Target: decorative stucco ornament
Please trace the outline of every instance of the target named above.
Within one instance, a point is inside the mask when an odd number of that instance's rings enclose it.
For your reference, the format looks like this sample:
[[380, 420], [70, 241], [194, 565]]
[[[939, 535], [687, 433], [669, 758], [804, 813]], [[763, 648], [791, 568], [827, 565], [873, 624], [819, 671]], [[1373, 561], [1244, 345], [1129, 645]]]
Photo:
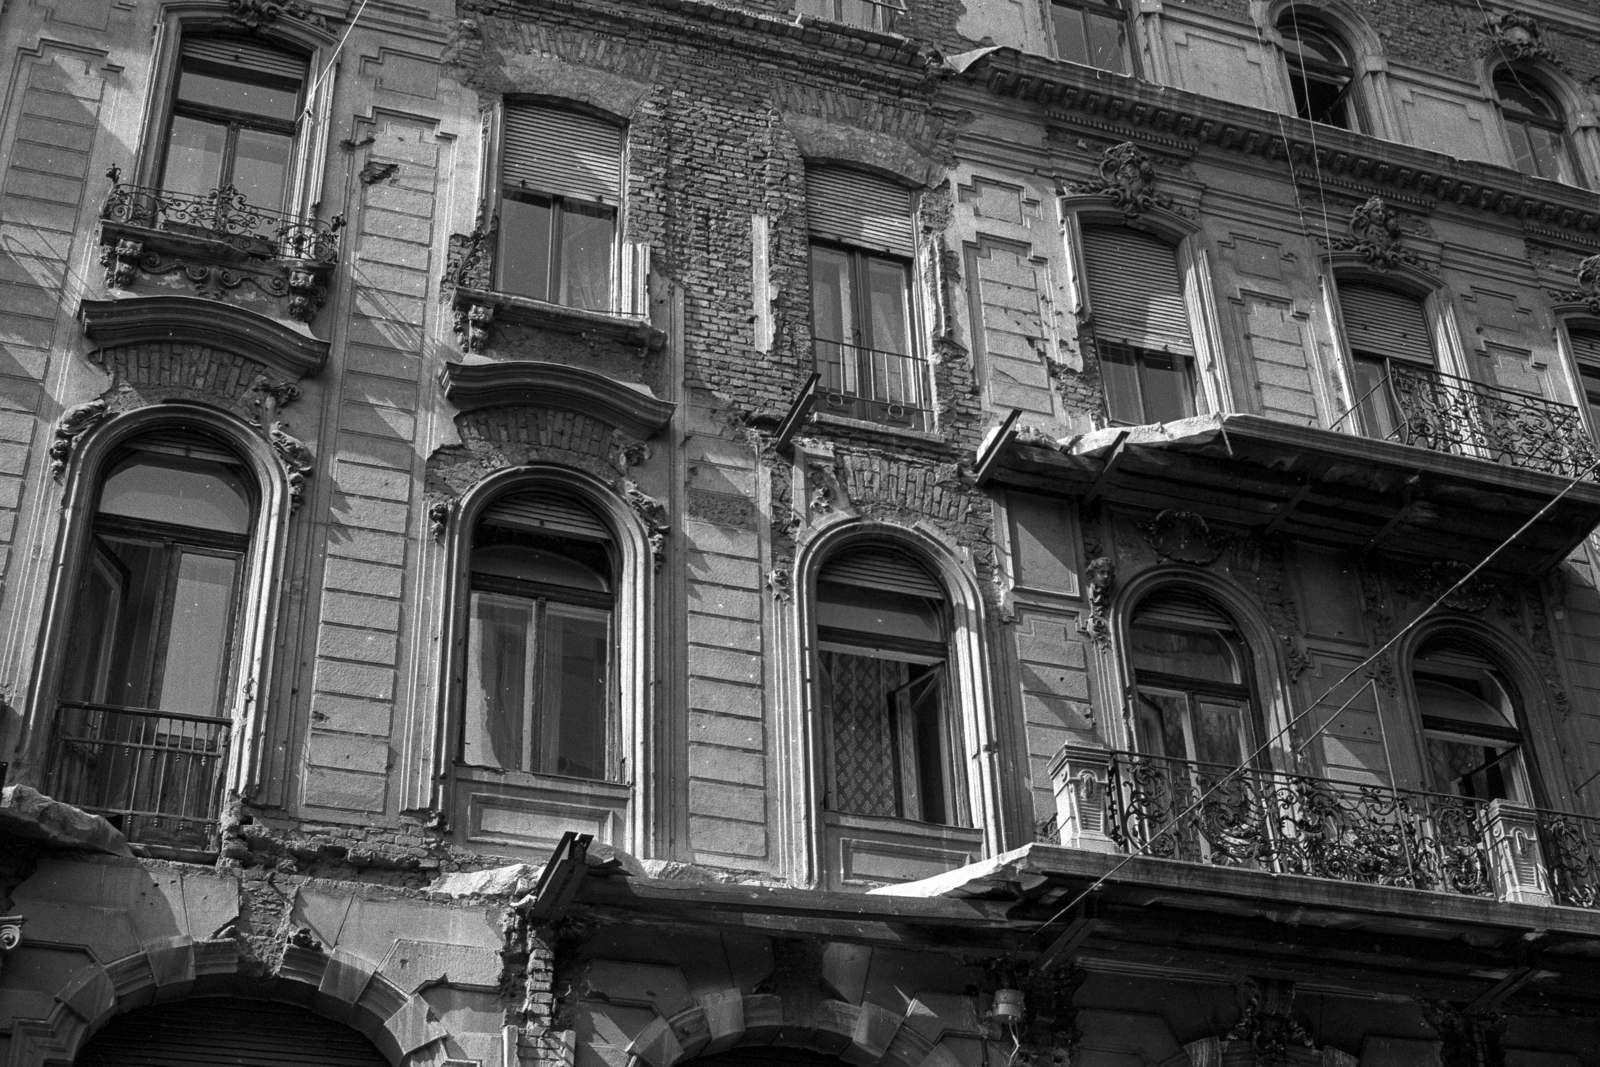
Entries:
[[1497, 18], [1491, 18], [1479, 27], [1480, 38], [1479, 53], [1487, 56], [1496, 52], [1511, 60], [1543, 59], [1561, 65], [1554, 53], [1543, 41], [1539, 25], [1532, 16], [1518, 12], [1505, 12]]
[[303, 0], [229, 0], [232, 17], [247, 28], [254, 31], [285, 16], [298, 19], [318, 28], [326, 28], [326, 19], [315, 13], [311, 5]]
[[64, 474], [78, 439], [110, 416], [106, 401], [97, 399], [69, 408], [60, 416], [55, 425], [53, 441], [49, 449], [52, 475], [58, 482]]
[[1331, 245], [1332, 250], [1355, 253], [1378, 270], [1385, 270], [1402, 264], [1426, 270], [1427, 266], [1414, 250], [1404, 247], [1405, 230], [1402, 225], [1403, 216], [1391, 208], [1381, 197], [1374, 196], [1353, 209], [1348, 224], [1348, 234], [1332, 238]]
[[1107, 196], [1126, 218], [1133, 219], [1154, 207], [1170, 207], [1169, 203], [1155, 192], [1156, 172], [1152, 159], [1138, 146], [1130, 141], [1105, 149], [1098, 166], [1098, 177], [1088, 182], [1072, 184], [1072, 192]]

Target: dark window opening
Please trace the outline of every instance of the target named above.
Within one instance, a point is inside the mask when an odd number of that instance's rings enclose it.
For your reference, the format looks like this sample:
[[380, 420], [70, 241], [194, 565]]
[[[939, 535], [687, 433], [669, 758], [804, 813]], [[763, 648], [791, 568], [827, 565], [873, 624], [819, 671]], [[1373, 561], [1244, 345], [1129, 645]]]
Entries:
[[614, 566], [608, 530], [582, 502], [561, 495], [526, 492], [491, 505], [475, 530], [471, 551], [466, 680], [461, 757], [465, 764], [511, 771], [528, 771], [594, 780], [619, 779], [623, 770], [616, 749], [613, 644]]
[[1493, 84], [1511, 146], [1515, 167], [1522, 173], [1572, 185], [1583, 185], [1568, 142], [1565, 118], [1558, 103], [1531, 75], [1513, 68], [1504, 68], [1495, 74]]
[[1363, 434], [1385, 440], [1404, 438], [1406, 426], [1401, 397], [1421, 388], [1428, 389], [1435, 376], [1435, 350], [1423, 302], [1402, 292], [1351, 280], [1339, 284], [1340, 311], [1349, 343], [1354, 400]]
[[1076, 3], [1055, 0], [1051, 6], [1052, 23], [1057, 55], [1060, 59], [1122, 74], [1132, 74], [1131, 52], [1126, 11], [1114, 0], [1097, 3], [1092, 0]]
[[1113, 424], [1134, 425], [1167, 422], [1195, 415], [1195, 383], [1193, 361], [1188, 355], [1154, 351], [1126, 345], [1103, 343], [1098, 346], [1109, 417]]
[[845, 813], [953, 825], [961, 825], [958, 743], [949, 711], [948, 647], [942, 590], [920, 564], [895, 550], [872, 547], [847, 551], [824, 566], [817, 587], [817, 657], [820, 710], [827, 751], [828, 809]]
[[1505, 800], [1521, 804], [1533, 804], [1524, 761], [1516, 702], [1509, 683], [1496, 664], [1466, 643], [1441, 639], [1424, 646], [1413, 662], [1413, 683], [1422, 719], [1429, 786], [1433, 791], [1482, 801]]
[[1319, 20], [1291, 8], [1280, 19], [1277, 27], [1284, 44], [1286, 60], [1297, 117], [1345, 129], [1358, 129], [1360, 124], [1353, 122], [1349, 97], [1353, 82], [1353, 71], [1344, 47], [1335, 34]]

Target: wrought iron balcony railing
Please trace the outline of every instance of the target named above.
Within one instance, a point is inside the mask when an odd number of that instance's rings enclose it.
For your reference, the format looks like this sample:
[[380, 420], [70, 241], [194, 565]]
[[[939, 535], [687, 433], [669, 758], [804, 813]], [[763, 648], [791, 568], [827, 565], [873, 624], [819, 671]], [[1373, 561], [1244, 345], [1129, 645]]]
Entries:
[[1600, 819], [1446, 795], [1249, 768], [1230, 775], [1231, 768], [1130, 752], [1110, 752], [1105, 797], [1105, 835], [1122, 850], [1196, 863], [1489, 898], [1600, 908]]
[[812, 15], [853, 26], [889, 33], [901, 32], [905, 9], [904, 4], [898, 0], [800, 0], [796, 8], [799, 13]]
[[112, 169], [113, 186], [100, 211], [103, 220], [217, 240], [245, 253], [279, 258], [304, 260], [319, 264], [332, 264], [337, 261], [342, 215], [328, 222], [276, 212], [249, 204], [237, 189], [229, 185], [200, 196], [118, 182]]
[[1584, 472], [1600, 457], [1576, 407], [1535, 396], [1501, 389], [1467, 379], [1391, 362], [1389, 374], [1359, 403], [1371, 434], [1417, 447], [1485, 459], [1505, 465], [1572, 477]]
[[926, 430], [931, 424], [928, 396], [927, 364], [921, 357], [871, 349], [839, 342], [818, 339], [813, 342], [815, 370], [820, 374], [817, 410], [826, 413], [910, 429]]
[[217, 823], [231, 727], [230, 720], [68, 701], [58, 708], [47, 790], [53, 798], [106, 817], [133, 842], [186, 851], [214, 851], [217, 846]]

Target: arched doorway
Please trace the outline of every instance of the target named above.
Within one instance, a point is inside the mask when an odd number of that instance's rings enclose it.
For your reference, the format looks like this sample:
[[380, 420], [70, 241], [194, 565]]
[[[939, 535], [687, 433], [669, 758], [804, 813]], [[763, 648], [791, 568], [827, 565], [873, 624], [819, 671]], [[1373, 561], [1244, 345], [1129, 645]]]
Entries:
[[133, 1011], [115, 1018], [89, 1040], [77, 1057], [76, 1067], [327, 1067], [390, 1067], [385, 1059], [365, 1036], [350, 1028], [290, 1004], [239, 998], [211, 997]]

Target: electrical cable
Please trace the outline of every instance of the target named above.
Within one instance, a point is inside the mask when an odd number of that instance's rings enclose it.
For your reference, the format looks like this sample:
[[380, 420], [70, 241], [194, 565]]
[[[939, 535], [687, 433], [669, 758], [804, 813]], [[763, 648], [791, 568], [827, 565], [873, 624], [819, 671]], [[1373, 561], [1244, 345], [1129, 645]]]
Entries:
[[[1235, 767], [1222, 777], [1136, 849], [1130, 852], [1046, 920], [1008, 954], [1006, 960], [1013, 961], [1021, 949], [1102, 886], [1121, 869], [1143, 854], [1150, 846], [1172, 831], [1214, 794], [1246, 770], [1278, 740], [1319, 707], [1337, 690], [1385, 653], [1474, 577], [1520, 536], [1548, 513], [1554, 506], [1600, 467], [1598, 459], [1574, 477], [1537, 512], [1498, 544], [1493, 550], [1366, 658], [1354, 666], [1303, 710], [1292, 717]], [[1302, 749], [1327, 729], [1367, 686], [1363, 685], [1300, 743], [1297, 750]]]
[[328, 74], [337, 63], [342, 50], [365, 10], [368, 0], [363, 0], [323, 69], [314, 80], [306, 96], [306, 105], [303, 114], [307, 119], [312, 119], [312, 103], [321, 84]]

